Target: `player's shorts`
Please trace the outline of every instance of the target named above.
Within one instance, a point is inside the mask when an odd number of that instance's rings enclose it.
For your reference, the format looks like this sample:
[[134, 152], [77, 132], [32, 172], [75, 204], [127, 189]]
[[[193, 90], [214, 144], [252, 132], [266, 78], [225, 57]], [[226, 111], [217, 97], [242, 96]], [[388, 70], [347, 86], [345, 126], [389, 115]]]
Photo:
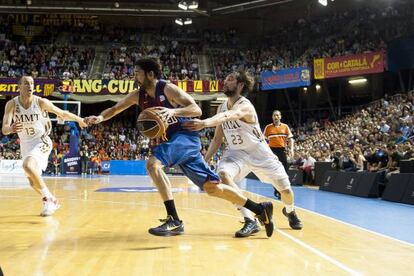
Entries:
[[235, 182], [239, 182], [251, 172], [252, 172], [263, 182], [272, 184], [279, 192], [290, 188], [290, 182], [287, 174], [282, 164], [269, 148], [269, 149], [262, 147], [257, 147], [254, 152], [248, 152], [241, 150], [233, 150], [229, 149], [224, 152], [223, 156], [218, 165], [217, 173], [226, 172]]
[[32, 157], [36, 160], [38, 172], [41, 173], [46, 170], [48, 163], [48, 159], [52, 149], [52, 142], [49, 136], [42, 138], [34, 139], [30, 141], [22, 141], [20, 146], [21, 150], [22, 158], [23, 162], [27, 157]]
[[170, 139], [154, 148], [153, 155], [162, 162], [164, 166], [171, 167], [177, 165], [181, 168], [184, 174], [195, 184], [201, 189], [203, 189], [203, 184], [209, 181], [219, 183], [219, 178], [217, 174], [209, 168], [208, 164], [204, 160], [200, 152], [201, 145], [199, 136], [197, 132], [178, 132], [173, 134]]

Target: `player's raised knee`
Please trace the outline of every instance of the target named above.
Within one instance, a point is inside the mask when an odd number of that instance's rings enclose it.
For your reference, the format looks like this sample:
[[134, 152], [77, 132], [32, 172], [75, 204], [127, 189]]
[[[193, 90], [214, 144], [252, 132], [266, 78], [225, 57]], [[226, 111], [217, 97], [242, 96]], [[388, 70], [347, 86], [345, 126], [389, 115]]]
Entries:
[[203, 188], [206, 193], [211, 196], [217, 196], [218, 193], [220, 193], [221, 189], [220, 190], [219, 183], [217, 182], [213, 182], [207, 181], [209, 182], [204, 183]]

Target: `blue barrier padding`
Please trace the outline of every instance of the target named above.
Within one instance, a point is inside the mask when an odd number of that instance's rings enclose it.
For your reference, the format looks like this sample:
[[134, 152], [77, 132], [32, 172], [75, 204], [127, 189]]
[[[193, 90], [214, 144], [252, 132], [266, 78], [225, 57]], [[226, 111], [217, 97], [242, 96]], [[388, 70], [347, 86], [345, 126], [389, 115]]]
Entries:
[[146, 161], [142, 160], [127, 161], [121, 160], [111, 160], [110, 163], [110, 174], [113, 175], [147, 175], [146, 168]]

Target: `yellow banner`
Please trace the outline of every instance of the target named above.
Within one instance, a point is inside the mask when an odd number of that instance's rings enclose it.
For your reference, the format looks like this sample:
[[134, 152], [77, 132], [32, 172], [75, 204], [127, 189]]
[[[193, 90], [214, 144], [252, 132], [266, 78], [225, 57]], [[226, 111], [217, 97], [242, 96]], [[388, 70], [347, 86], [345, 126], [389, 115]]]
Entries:
[[177, 86], [184, 91], [187, 91], [187, 81], [178, 81]]
[[209, 84], [209, 91], [212, 92], [218, 92], [219, 86], [219, 82], [217, 81], [210, 81]]
[[203, 92], [203, 82], [200, 80], [195, 80], [194, 83], [194, 92]]
[[314, 75], [315, 79], [324, 79], [325, 77], [324, 65], [325, 63], [323, 58], [319, 59], [315, 59], [314, 62]]

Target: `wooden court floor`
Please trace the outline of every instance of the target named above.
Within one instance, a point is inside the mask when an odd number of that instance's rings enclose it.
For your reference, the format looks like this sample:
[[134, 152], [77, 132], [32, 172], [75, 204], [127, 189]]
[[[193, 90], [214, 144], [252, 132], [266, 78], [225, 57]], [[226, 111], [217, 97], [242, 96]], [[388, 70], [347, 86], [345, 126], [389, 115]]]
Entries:
[[[291, 230], [281, 212], [282, 206], [280, 202], [274, 201], [277, 229], [272, 238], [268, 239], [263, 230], [253, 237], [242, 239], [233, 238], [234, 232], [241, 227], [239, 214], [231, 204], [200, 193], [188, 192], [186, 181], [175, 178], [173, 186], [182, 188], [182, 192], [174, 193], [179, 213], [185, 224], [185, 235], [173, 237], [156, 237], [147, 233], [148, 228], [160, 224], [157, 219], [165, 217], [163, 205], [158, 194], [153, 192], [138, 193], [132, 192], [95, 192], [99, 188], [122, 186], [127, 183], [121, 179], [104, 178], [49, 178], [45, 181], [59, 199], [62, 206], [53, 217], [40, 218], [41, 202], [36, 193], [29, 188], [0, 186], [0, 265], [5, 275], [235, 275], [414, 275], [414, 246], [356, 228], [302, 209], [297, 210], [304, 223], [304, 229], [300, 231]], [[140, 178], [135, 186], [150, 186], [149, 182]], [[259, 196], [250, 194], [256, 200], [265, 200]]]

